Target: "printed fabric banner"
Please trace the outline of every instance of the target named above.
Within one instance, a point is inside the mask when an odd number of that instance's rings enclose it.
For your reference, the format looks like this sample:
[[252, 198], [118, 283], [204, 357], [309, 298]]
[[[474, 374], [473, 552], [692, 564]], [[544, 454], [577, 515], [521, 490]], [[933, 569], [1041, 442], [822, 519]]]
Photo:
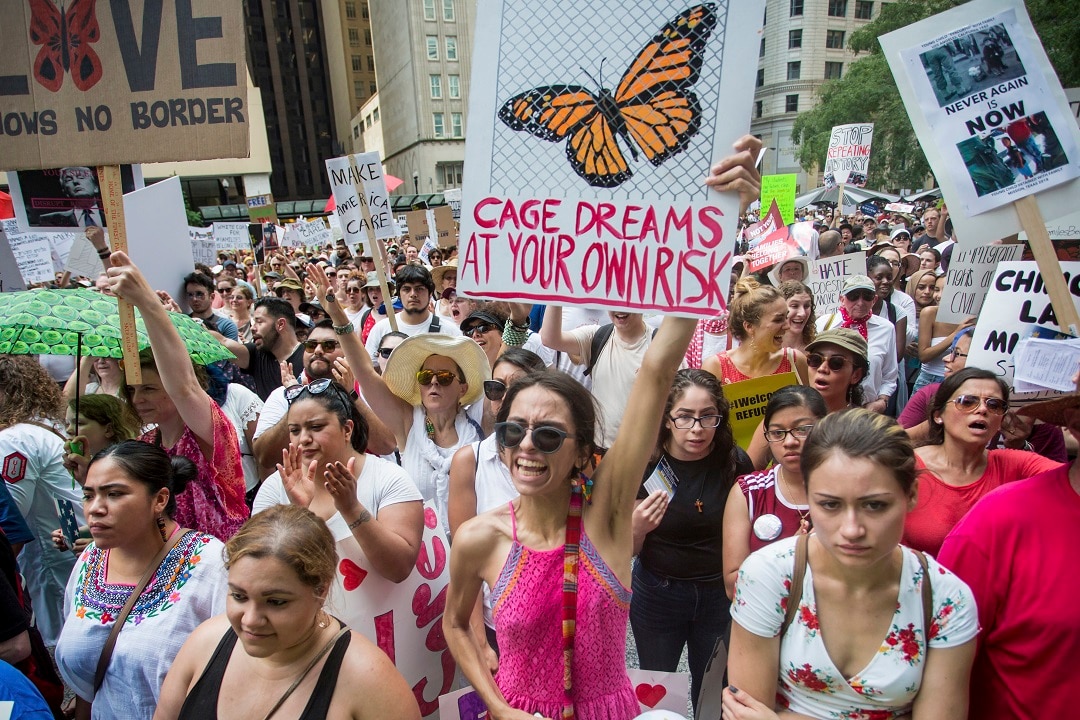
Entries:
[[1023, 244], [991, 245], [956, 248], [950, 263], [936, 318], [939, 323], [959, 323], [971, 316], [978, 316], [993, 278], [996, 266], [1001, 262], [1020, 260], [1024, 249]]
[[735, 442], [739, 447], [746, 449], [763, 419], [766, 406], [773, 393], [781, 388], [800, 383], [795, 372], [789, 372], [723, 385], [723, 393], [730, 406], [731, 425]]
[[248, 157], [249, 152], [244, 10], [242, 2], [194, 3], [189, 0], [162, 0], [140, 3], [88, 0], [3, 2], [3, 20], [0, 24], [0, 132], [4, 146], [3, 166], [10, 170], [54, 168], [66, 165], [91, 166], [128, 163]]
[[[74, 228], [84, 228], [89, 226], [106, 227], [100, 188], [96, 167], [69, 166], [42, 170], [26, 170], [7, 173], [16, 218], [22, 232], [67, 232]], [[121, 176], [123, 192], [127, 193], [144, 187], [141, 165], [122, 165]]]
[[702, 4], [681, 0], [626, 3], [621, 0], [480, 0], [475, 35], [486, 39], [475, 47], [463, 195], [458, 292], [475, 297], [550, 302], [612, 310], [657, 310], [681, 315], [712, 317], [725, 307], [738, 218], [738, 198], [710, 191], [701, 183], [712, 162], [730, 154], [733, 142], [748, 131], [754, 71], [746, 58], [755, 56], [764, 8], [762, 0], [724, 0]]
[[824, 186], [831, 187], [841, 184], [847, 184], [862, 187], [866, 185], [873, 133], [874, 123], [856, 123], [832, 127], [824, 170]]
[[1019, 231], [1019, 220], [1011, 207], [979, 223], [982, 215], [1036, 192], [1046, 221], [1075, 210], [1075, 200], [1080, 190], [1080, 134], [1060, 85], [1020, 0], [976, 0], [881, 37], [881, 42], [916, 133], [950, 207], [961, 244], [997, 240]]

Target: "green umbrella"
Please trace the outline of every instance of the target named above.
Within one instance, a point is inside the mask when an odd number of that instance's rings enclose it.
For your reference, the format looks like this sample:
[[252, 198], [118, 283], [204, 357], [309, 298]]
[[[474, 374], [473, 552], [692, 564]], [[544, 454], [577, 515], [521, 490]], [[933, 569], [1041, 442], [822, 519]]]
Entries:
[[[0, 354], [36, 354], [122, 358], [121, 333], [116, 298], [90, 290], [78, 288], [59, 290], [40, 289], [22, 292], [0, 293]], [[234, 355], [207, 331], [203, 325], [180, 313], [168, 312], [170, 319], [182, 338], [190, 356], [196, 364], [204, 365], [221, 360], [234, 359]], [[138, 345], [141, 349], [150, 346], [142, 318], [136, 308], [135, 313]]]

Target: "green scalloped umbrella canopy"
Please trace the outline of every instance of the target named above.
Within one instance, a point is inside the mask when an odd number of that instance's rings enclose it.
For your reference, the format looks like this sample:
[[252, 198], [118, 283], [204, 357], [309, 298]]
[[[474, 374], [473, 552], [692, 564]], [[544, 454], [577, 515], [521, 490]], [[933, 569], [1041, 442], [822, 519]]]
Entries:
[[[117, 299], [85, 288], [60, 290], [39, 289], [30, 291], [0, 293], [0, 354], [37, 354], [77, 356], [81, 333], [83, 356], [123, 358]], [[234, 355], [208, 332], [203, 325], [180, 313], [168, 312], [170, 319], [180, 335], [195, 364], [204, 365], [221, 360], [234, 359]], [[135, 310], [138, 345], [140, 349], [150, 347], [142, 317]]]

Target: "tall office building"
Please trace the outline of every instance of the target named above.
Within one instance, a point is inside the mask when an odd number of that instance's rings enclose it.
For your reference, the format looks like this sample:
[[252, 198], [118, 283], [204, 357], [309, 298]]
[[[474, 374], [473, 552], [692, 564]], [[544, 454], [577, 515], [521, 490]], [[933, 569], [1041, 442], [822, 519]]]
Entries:
[[797, 173], [799, 192], [805, 192], [819, 185], [821, 171], [810, 177], [799, 165], [793, 153], [791, 130], [798, 113], [808, 111], [819, 101], [816, 92], [825, 80], [840, 78], [855, 57], [846, 47], [850, 35], [876, 17], [886, 0], [767, 0], [764, 30], [760, 46], [751, 132], [761, 138], [768, 149], [762, 165], [762, 174]]
[[346, 57], [345, 68], [348, 75], [348, 94], [350, 102], [350, 117], [355, 116], [361, 108], [377, 91], [374, 46], [367, 0], [337, 0], [339, 8], [340, 26]]
[[465, 127], [473, 29], [475, 25], [475, 0], [369, 0], [371, 28], [375, 41], [375, 63], [378, 79], [378, 106], [381, 119], [385, 171], [405, 181], [396, 194], [429, 194], [460, 186], [465, 152]]

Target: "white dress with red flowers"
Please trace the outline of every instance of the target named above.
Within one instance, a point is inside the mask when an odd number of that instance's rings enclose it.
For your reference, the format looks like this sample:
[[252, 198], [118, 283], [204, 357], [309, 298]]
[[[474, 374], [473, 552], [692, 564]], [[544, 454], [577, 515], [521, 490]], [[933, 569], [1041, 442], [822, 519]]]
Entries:
[[[914, 552], [905, 548], [897, 610], [892, 625], [878, 652], [866, 667], [846, 680], [830, 659], [819, 630], [811, 569], [807, 566], [799, 612], [781, 640], [777, 706], [812, 717], [833, 720], [885, 720], [909, 713], [920, 687], [926, 655], [923, 625], [922, 582], [923, 571]], [[758, 637], [777, 637], [782, 627], [793, 573], [795, 537], [781, 540], [751, 554], [739, 570], [731, 612], [735, 622]], [[931, 648], [946, 648], [962, 645], [978, 635], [978, 619], [973, 595], [966, 584], [927, 555], [933, 590], [933, 617], [929, 634]]]

